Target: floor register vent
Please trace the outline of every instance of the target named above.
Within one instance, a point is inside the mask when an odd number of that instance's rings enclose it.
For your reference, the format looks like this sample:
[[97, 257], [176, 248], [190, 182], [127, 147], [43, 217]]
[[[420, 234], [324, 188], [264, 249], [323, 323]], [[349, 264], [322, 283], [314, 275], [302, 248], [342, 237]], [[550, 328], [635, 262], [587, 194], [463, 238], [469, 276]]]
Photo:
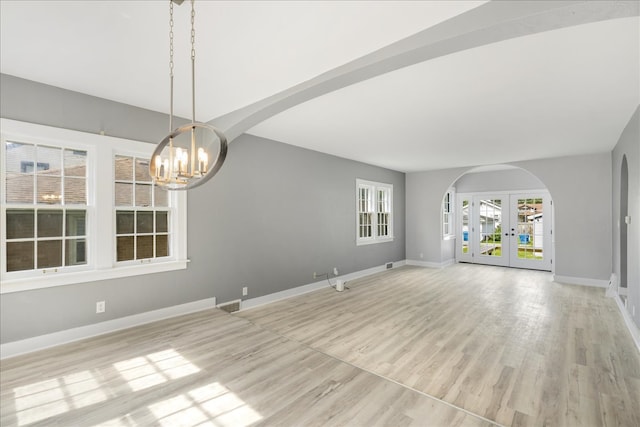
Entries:
[[221, 304], [217, 306], [220, 309], [228, 313], [231, 313], [239, 311], [241, 301], [239, 300], [235, 300], [237, 301], [233, 301]]

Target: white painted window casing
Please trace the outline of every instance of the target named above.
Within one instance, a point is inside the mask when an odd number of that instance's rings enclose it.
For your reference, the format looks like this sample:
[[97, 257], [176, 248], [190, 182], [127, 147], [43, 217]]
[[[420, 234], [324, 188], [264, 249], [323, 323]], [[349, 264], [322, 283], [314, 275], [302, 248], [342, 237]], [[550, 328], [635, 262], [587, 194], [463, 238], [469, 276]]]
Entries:
[[[0, 245], [2, 249], [0, 259], [1, 293], [6, 293], [139, 275], [186, 268], [187, 263], [186, 252], [186, 192], [168, 192], [170, 243], [169, 256], [143, 259], [136, 262], [116, 263], [116, 221], [114, 201], [115, 185], [113, 158], [117, 155], [148, 158], [154, 148], [153, 144], [5, 119], [0, 119], [2, 144], [0, 149], [1, 159], [0, 187], [2, 191], [0, 201], [1, 216]], [[7, 210], [25, 207], [29, 204], [7, 203], [6, 188], [7, 175], [5, 162], [7, 142], [19, 142], [50, 147], [59, 147], [86, 152], [86, 205], [66, 205], [62, 202], [58, 205], [31, 204], [31, 209], [71, 209], [75, 206], [86, 211], [86, 230], [82, 237], [86, 239], [86, 264], [7, 272], [7, 234], [6, 230]], [[42, 170], [44, 165], [31, 166], [25, 164], [24, 170], [29, 174], [33, 169]]]
[[382, 183], [357, 179], [356, 182], [356, 245], [362, 245], [394, 241], [393, 231], [393, 185]]
[[442, 236], [443, 240], [455, 239], [455, 190], [452, 186], [447, 192], [443, 198], [442, 207]]

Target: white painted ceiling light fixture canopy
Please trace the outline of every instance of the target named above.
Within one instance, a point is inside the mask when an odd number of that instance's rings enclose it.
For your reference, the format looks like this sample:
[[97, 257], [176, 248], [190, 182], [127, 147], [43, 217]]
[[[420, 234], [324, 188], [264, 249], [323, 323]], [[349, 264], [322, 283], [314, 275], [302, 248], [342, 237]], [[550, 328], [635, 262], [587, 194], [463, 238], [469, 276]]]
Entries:
[[154, 183], [160, 187], [169, 190], [187, 190], [203, 184], [214, 176], [222, 166], [226, 158], [227, 150], [227, 140], [223, 132], [213, 126], [195, 121], [195, 31], [194, 27], [195, 15], [194, 0], [191, 0], [191, 45], [192, 85], [192, 122], [186, 125], [173, 130], [173, 71], [174, 64], [173, 57], [174, 52], [173, 43], [173, 4], [181, 5], [184, 0], [169, 0], [170, 12], [170, 48], [170, 116], [169, 120], [171, 133], [160, 142], [154, 151], [149, 166], [149, 171]]

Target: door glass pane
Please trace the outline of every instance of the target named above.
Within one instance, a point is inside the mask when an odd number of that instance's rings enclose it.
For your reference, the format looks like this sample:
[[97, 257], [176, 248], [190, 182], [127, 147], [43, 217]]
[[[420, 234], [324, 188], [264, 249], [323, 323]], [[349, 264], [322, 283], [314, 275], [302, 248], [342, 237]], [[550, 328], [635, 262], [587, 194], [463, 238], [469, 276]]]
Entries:
[[469, 200], [463, 200], [462, 203], [461, 222], [462, 220], [462, 240], [461, 238], [462, 253], [467, 254], [469, 251], [469, 241], [470, 237], [469, 232], [470, 232], [469, 219], [469, 214], [470, 204]]
[[502, 246], [501, 242], [502, 234], [502, 204], [500, 199], [484, 199], [479, 201], [480, 229], [480, 255], [485, 256], [502, 257]]
[[523, 198], [517, 200], [518, 206], [517, 241], [518, 247], [517, 257], [520, 259], [539, 260], [543, 259], [543, 198]]

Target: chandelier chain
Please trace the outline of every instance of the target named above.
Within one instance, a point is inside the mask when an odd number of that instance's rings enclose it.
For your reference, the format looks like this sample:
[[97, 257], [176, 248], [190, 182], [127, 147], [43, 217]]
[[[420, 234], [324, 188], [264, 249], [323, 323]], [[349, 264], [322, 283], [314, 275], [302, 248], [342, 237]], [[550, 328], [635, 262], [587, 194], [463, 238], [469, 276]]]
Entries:
[[169, 56], [170, 56], [169, 60], [170, 76], [173, 77], [174, 61], [174, 34], [173, 29], [174, 25], [173, 12], [173, 2], [174, 1], [170, 0], [170, 14], [169, 25], [170, 29], [169, 34], [169, 39], [170, 43], [169, 50]]
[[195, 103], [195, 24], [195, 10], [194, 6], [195, 0], [191, 0], [191, 52], [192, 74], [192, 122], [196, 122]]
[[191, 58], [195, 60], [195, 11], [194, 6], [195, 0], [191, 0]]
[[173, 1], [169, 0], [170, 7], [169, 32], [169, 54], [170, 84], [170, 107], [169, 128], [169, 132], [173, 131], [173, 89], [174, 67], [174, 34], [173, 30], [174, 26], [174, 12]]

